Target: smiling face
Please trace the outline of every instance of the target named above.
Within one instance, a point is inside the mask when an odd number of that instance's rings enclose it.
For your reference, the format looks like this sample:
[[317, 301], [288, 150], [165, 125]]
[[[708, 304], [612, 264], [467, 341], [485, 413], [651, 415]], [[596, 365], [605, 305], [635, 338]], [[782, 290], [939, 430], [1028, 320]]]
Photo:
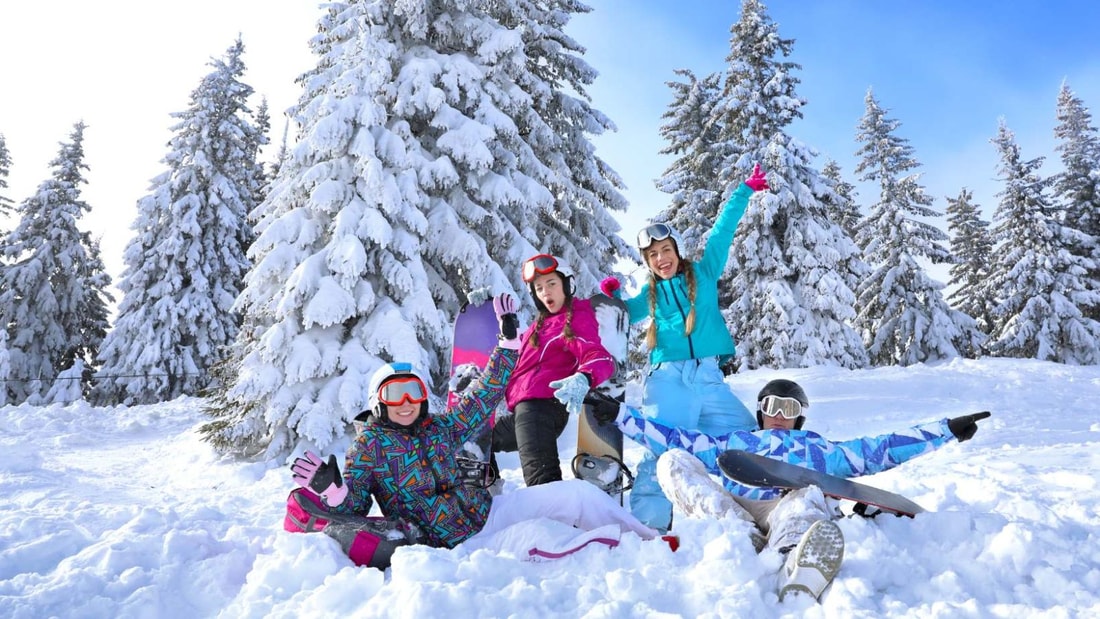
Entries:
[[656, 276], [666, 280], [675, 276], [679, 269], [680, 259], [672, 239], [668, 238], [653, 243], [647, 248], [643, 252], [647, 265]]
[[532, 283], [536, 298], [545, 306], [549, 313], [554, 314], [560, 311], [564, 306], [566, 298], [563, 279], [560, 274], [555, 271], [537, 276]]
[[393, 423], [404, 426], [410, 425], [416, 421], [422, 404], [405, 401], [398, 405], [387, 405], [387, 418]]

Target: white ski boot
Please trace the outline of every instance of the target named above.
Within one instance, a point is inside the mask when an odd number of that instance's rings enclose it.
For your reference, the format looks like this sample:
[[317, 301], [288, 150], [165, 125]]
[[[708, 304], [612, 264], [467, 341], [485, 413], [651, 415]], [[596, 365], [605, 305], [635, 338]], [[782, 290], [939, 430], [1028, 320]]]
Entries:
[[783, 601], [786, 596], [794, 594], [808, 594], [817, 600], [839, 571], [844, 556], [844, 541], [842, 532], [833, 520], [819, 520], [810, 526], [797, 545], [788, 555], [785, 565], [781, 568], [779, 580], [779, 600]]

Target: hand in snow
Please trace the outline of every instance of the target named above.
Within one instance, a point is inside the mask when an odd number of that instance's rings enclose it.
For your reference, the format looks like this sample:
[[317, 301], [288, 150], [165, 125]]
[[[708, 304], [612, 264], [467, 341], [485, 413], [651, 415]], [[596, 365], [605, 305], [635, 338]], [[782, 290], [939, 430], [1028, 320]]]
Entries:
[[491, 288], [487, 286], [485, 287], [478, 288], [469, 292], [467, 296], [467, 302], [471, 305], [475, 306], [480, 305], [490, 299], [491, 295]]
[[578, 372], [564, 379], [550, 382], [549, 386], [555, 389], [553, 396], [566, 406], [567, 412], [579, 414], [583, 409], [583, 403], [590, 387], [589, 378], [585, 374]]
[[512, 350], [518, 350], [520, 346], [518, 334], [519, 330], [519, 321], [516, 312], [517, 304], [515, 298], [505, 292], [493, 298], [493, 307], [500, 329], [499, 346]]
[[769, 189], [769, 187], [764, 173], [761, 169], [759, 163], [757, 163], [754, 168], [752, 175], [743, 182], [755, 191], [761, 191]]
[[948, 420], [948, 428], [960, 443], [970, 439], [974, 436], [978, 429], [977, 421], [983, 419], [990, 417], [991, 413], [986, 411], [954, 418]]
[[600, 283], [600, 288], [602, 293], [609, 297], [618, 298], [622, 297], [620, 292], [621, 284], [617, 278], [613, 276], [603, 279]]
[[327, 463], [322, 462], [317, 455], [307, 451], [304, 458], [300, 457], [295, 460], [291, 466], [293, 482], [302, 487], [310, 489], [321, 497], [325, 504], [331, 507], [342, 503], [346, 497], [348, 491], [344, 483], [337, 464], [335, 455], [330, 455]]

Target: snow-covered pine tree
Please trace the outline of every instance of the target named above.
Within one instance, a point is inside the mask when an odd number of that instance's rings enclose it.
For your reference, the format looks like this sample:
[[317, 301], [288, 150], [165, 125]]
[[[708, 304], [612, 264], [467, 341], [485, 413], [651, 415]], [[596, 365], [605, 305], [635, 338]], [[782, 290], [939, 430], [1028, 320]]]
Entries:
[[679, 69], [674, 72], [685, 81], [666, 81], [673, 94], [673, 100], [661, 118], [667, 119], [659, 130], [667, 145], [660, 152], [674, 157], [673, 162], [655, 182], [659, 190], [671, 195], [670, 205], [654, 219], [668, 222], [679, 232], [685, 247], [680, 249], [686, 258], [697, 259], [701, 253], [707, 237], [722, 204], [721, 188], [716, 183], [719, 161], [714, 149], [720, 134], [714, 121], [721, 118], [715, 112], [719, 92], [720, 74], [711, 74], [699, 80], [689, 69]]
[[14, 202], [5, 194], [4, 190], [8, 189], [8, 179], [12, 162], [10, 152], [7, 146], [6, 139], [4, 135], [0, 132], [0, 222], [9, 217], [14, 212]]
[[994, 355], [1080, 364], [1100, 364], [1100, 324], [1084, 315], [1080, 309], [1098, 303], [1097, 293], [1088, 287], [1087, 274], [1096, 267], [1091, 258], [1073, 254], [1068, 248], [1075, 235], [1061, 223], [1058, 209], [1048, 195], [1051, 181], [1038, 176], [1043, 157], [1023, 161], [1013, 133], [1002, 118], [994, 142], [1001, 159], [997, 172], [1005, 187], [997, 194], [1000, 200], [993, 218], [993, 237], [996, 244], [986, 297], [999, 300], [994, 310], [995, 326], [987, 349]]
[[91, 207], [82, 199], [81, 185], [86, 184], [83, 141], [86, 126], [82, 121], [75, 124], [68, 141], [61, 143], [58, 155], [50, 164], [53, 168], [52, 177], [41, 184], [33, 195], [18, 206], [18, 224], [4, 239], [0, 251], [8, 264], [0, 273], [0, 325], [7, 326], [9, 363], [8, 403], [39, 403], [60, 372], [74, 366], [78, 360], [89, 366], [95, 358], [108, 327], [108, 303], [113, 300], [106, 290], [111, 283], [99, 255], [98, 244], [76, 224]]
[[[1059, 122], [1055, 129], [1055, 135], [1060, 142], [1054, 150], [1060, 152], [1063, 170], [1054, 177], [1054, 198], [1059, 201], [1064, 212], [1064, 223], [1067, 228], [1078, 232], [1071, 241], [1070, 248], [1076, 255], [1090, 258], [1096, 266], [1100, 266], [1100, 141], [1089, 110], [1082, 100], [1074, 94], [1067, 84], [1063, 82], [1057, 104], [1057, 118]], [[1093, 290], [1100, 289], [1100, 273], [1095, 268], [1087, 274], [1086, 286]], [[1083, 313], [1094, 320], [1100, 320], [1100, 306], [1093, 305], [1080, 307]]]
[[580, 97], [596, 73], [579, 59], [580, 47], [559, 29], [582, 6], [572, 2], [531, 3], [445, 0], [431, 4], [365, 0], [329, 6], [311, 43], [318, 65], [299, 80], [304, 89], [294, 112], [299, 138], [259, 211], [258, 236], [252, 254], [255, 264], [237, 305], [264, 330], [249, 347], [230, 397], [241, 403], [261, 402], [254, 415], [234, 419], [218, 433], [225, 442], [265, 446], [270, 457], [304, 439], [325, 450], [366, 406], [368, 377], [383, 363], [393, 360], [413, 361], [431, 374], [437, 391], [445, 390], [450, 344], [450, 323], [470, 290], [481, 287], [518, 291], [520, 300], [530, 304], [520, 278], [520, 262], [540, 249], [567, 258], [578, 272], [579, 294], [590, 295], [607, 265], [630, 253], [607, 209], [624, 206], [617, 176], [597, 157], [587, 136], [612, 125]]
[[831, 182], [838, 201], [828, 209], [831, 219], [841, 226], [850, 238], [855, 238], [858, 225], [862, 218], [856, 198], [857, 192], [854, 185], [844, 180], [839, 163], [832, 159], [828, 159], [821, 172], [821, 176]]
[[932, 280], [919, 260], [943, 263], [951, 261], [951, 255], [940, 243], [948, 239], [944, 232], [919, 218], [939, 217], [940, 213], [931, 207], [933, 200], [919, 183], [919, 173], [911, 173], [920, 166], [908, 141], [896, 134], [900, 121], [889, 118], [869, 88], [865, 98], [865, 112], [858, 125], [856, 139], [861, 145], [856, 154], [860, 159], [855, 171], [861, 180], [879, 185], [879, 196], [857, 233], [857, 239], [873, 272], [862, 281], [858, 291], [858, 322], [873, 365], [907, 365], [971, 354], [981, 343], [982, 337], [973, 318], [951, 308], [943, 298], [943, 284]]
[[738, 365], [742, 368], [830, 365], [858, 368], [867, 363], [860, 337], [849, 324], [855, 317], [853, 292], [848, 283], [852, 270], [859, 268], [859, 249], [825, 210], [840, 202], [831, 185], [812, 165], [817, 153], [786, 134], [785, 128], [802, 115], [803, 100], [795, 94], [797, 64], [784, 60], [793, 50], [793, 40], [783, 40], [761, 1], [745, 0], [739, 20], [731, 28], [730, 52], [721, 98], [715, 109], [719, 117], [713, 121], [720, 129], [715, 152], [722, 158], [714, 185], [724, 200], [749, 174], [757, 161], [767, 173], [771, 190], [753, 198], [737, 230], [731, 252], [727, 320], [738, 344]]
[[177, 119], [164, 161], [168, 169], [151, 181], [150, 194], [138, 200], [138, 215], [131, 227], [135, 233], [124, 252], [125, 269], [118, 287], [123, 291], [115, 327], [107, 337], [100, 358], [104, 361], [97, 377], [97, 399], [104, 402], [151, 403], [199, 393], [208, 382], [207, 370], [224, 358], [225, 347], [234, 341], [241, 317], [231, 310], [249, 266], [246, 252], [253, 235], [247, 217], [260, 190], [262, 175], [256, 156], [264, 139], [246, 102], [254, 90], [242, 81], [244, 44], [238, 39], [220, 59], [211, 59], [212, 69], [192, 92], [187, 110], [171, 114]]
[[[503, 73], [484, 87], [494, 105], [512, 119], [502, 125], [482, 106], [462, 105], [469, 117], [493, 129], [495, 136], [486, 143], [491, 146], [494, 173], [484, 177], [476, 168], [466, 174], [465, 185], [483, 185], [470, 199], [494, 212], [506, 224], [500, 236], [484, 235], [489, 260], [503, 267], [523, 303], [534, 308], [521, 277], [520, 262], [531, 255], [530, 251], [547, 251], [566, 258], [577, 273], [577, 295], [586, 297], [598, 291], [598, 281], [608, 274], [607, 268], [620, 259], [637, 259], [637, 252], [617, 234], [621, 228], [610, 212], [627, 210], [621, 178], [597, 153], [591, 137], [615, 129], [611, 120], [591, 105], [587, 90], [599, 74], [583, 59], [584, 47], [565, 32], [575, 14], [591, 12], [591, 8], [575, 0], [486, 0], [479, 4], [508, 31], [495, 37], [503, 41], [518, 33], [522, 49], [506, 47], [495, 53], [478, 52], [485, 62], [497, 64]], [[509, 179], [516, 190], [500, 195], [498, 179]], [[518, 87], [497, 88], [497, 84], [510, 78]], [[442, 351], [441, 359], [449, 358], [449, 349]], [[543, 192], [548, 192], [553, 201], [547, 203]], [[457, 287], [460, 296], [469, 288]]]
[[986, 287], [988, 281], [993, 249], [993, 242], [989, 229], [989, 223], [981, 218], [979, 205], [973, 203], [973, 193], [964, 187], [955, 198], [948, 197], [946, 211], [950, 236], [950, 250], [955, 261], [949, 269], [950, 278], [948, 285], [954, 289], [947, 299], [954, 308], [974, 318], [979, 329], [985, 334], [989, 334], [993, 326], [992, 308]]

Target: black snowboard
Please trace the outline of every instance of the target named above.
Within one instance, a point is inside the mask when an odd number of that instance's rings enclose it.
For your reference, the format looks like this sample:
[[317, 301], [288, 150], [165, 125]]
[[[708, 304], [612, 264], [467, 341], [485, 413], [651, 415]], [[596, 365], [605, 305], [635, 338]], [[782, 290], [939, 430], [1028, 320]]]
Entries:
[[737, 482], [756, 487], [801, 488], [813, 485], [819, 487], [825, 495], [841, 499], [845, 499], [876, 507], [882, 510], [910, 517], [925, 510], [914, 502], [898, 494], [778, 460], [740, 450], [728, 450], [718, 455], [717, 464], [723, 475]]

